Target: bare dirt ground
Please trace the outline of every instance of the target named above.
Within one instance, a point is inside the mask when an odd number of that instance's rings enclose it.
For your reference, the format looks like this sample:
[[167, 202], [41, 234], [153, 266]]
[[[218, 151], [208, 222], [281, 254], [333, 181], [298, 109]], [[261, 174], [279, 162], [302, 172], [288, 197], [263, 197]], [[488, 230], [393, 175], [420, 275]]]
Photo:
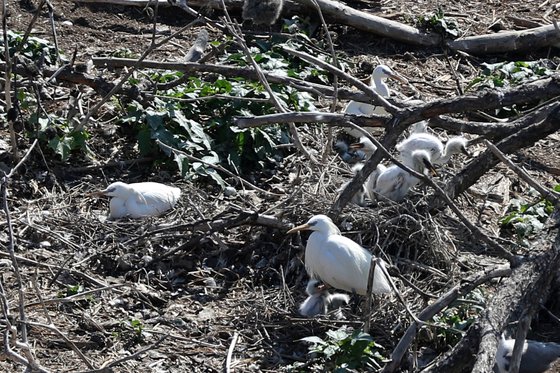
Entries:
[[[334, 152], [321, 170], [309, 166], [299, 153], [287, 155], [278, 169], [261, 186], [285, 194], [276, 198], [250, 191], [227, 197], [212, 183], [186, 181], [165, 167], [143, 161], [122, 163], [140, 157], [126, 136], [107, 130], [113, 124], [101, 121], [92, 128], [89, 143], [96, 159], [75, 155], [67, 164], [34, 151], [10, 183], [8, 200], [25, 291], [25, 303], [31, 348], [38, 362], [49, 371], [89, 371], [128, 358], [106, 370], [118, 372], [215, 372], [230, 368], [234, 371], [329, 371], [333, 369], [308, 354], [309, 344], [299, 340], [311, 336], [325, 337], [325, 332], [347, 325], [357, 329], [363, 325], [364, 303], [344, 309], [344, 320], [299, 317], [297, 307], [305, 297], [306, 274], [302, 259], [306, 237], [286, 236], [287, 227], [265, 227], [254, 224], [248, 210], [274, 215], [285, 223], [302, 224], [313, 214], [326, 213], [338, 195], [337, 189], [350, 174]], [[418, 312], [429, 303], [428, 293], [437, 296], [484, 267], [506, 261], [483, 253], [481, 244], [468, 233], [448, 209], [436, 215], [421, 213], [425, 190], [419, 190], [400, 207], [382, 203], [374, 207], [348, 206], [338, 221], [343, 233], [378, 253], [381, 246], [402, 274], [419, 292], [398, 279], [398, 284], [412, 312]], [[447, 55], [442, 49], [414, 47], [360, 32], [347, 26], [333, 25], [336, 48], [347, 55], [356, 77], [365, 78], [380, 61], [407, 76], [426, 100], [456, 96], [458, 85], [463, 87], [477, 75], [482, 63], [549, 58], [553, 66], [559, 65], [558, 50], [553, 48], [519, 54], [474, 57], [459, 53]], [[76, 61], [85, 63], [93, 56], [104, 56], [127, 50], [138, 56], [149, 46], [153, 24], [148, 12], [139, 7], [52, 1], [59, 45], [68, 57], [76, 50]], [[417, 15], [435, 11], [439, 4], [468, 36], [547, 23], [554, 14], [546, 2], [474, 1], [443, 5], [440, 1], [360, 1], [348, 3], [353, 7], [406, 23]], [[114, 180], [141, 181], [150, 179], [180, 186], [184, 195], [176, 209], [162, 217], [143, 220], [106, 221], [107, 201], [84, 196]], [[499, 165], [455, 201], [469, 219], [490, 234], [501, 235], [498, 221], [511, 199], [526, 195], [528, 186], [504, 165]], [[533, 179], [550, 188], [560, 183], [560, 136], [558, 132], [511, 156], [514, 161], [524, 166]], [[410, 322], [401, 304], [391, 295], [376, 299], [370, 334], [384, 349], [380, 352], [387, 358]], [[2, 215], [1, 252], [2, 283], [11, 317], [17, 318], [18, 296], [14, 269], [6, 254], [8, 238], [6, 215]], [[161, 61], [180, 61], [197, 35], [198, 27], [186, 31], [149, 57]], [[24, 32], [38, 3], [29, 0], [9, 4], [8, 29]], [[448, 350], [452, 342], [442, 337], [438, 328], [426, 328], [418, 340], [422, 356], [435, 356]], [[167, 36], [193, 19], [177, 8], [164, 8], [159, 10], [158, 32]], [[560, 326], [543, 314], [533, 328], [533, 338], [560, 342]], [[63, 110], [71, 86], [62, 84], [53, 101], [45, 101], [46, 110]], [[42, 11], [32, 34], [52, 41], [48, 13]], [[323, 135], [313, 128], [302, 129], [302, 137], [309, 148], [322, 146]], [[472, 301], [481, 307], [491, 298], [497, 283], [491, 282], [480, 289], [483, 300]], [[0, 371], [22, 371], [23, 366], [0, 356]], [[469, 159], [456, 158], [442, 179], [460, 170]], [[207, 234], [206, 223], [225, 222], [224, 228]], [[13, 167], [8, 149], [1, 149], [0, 162]], [[219, 40], [224, 34], [210, 27], [210, 40]], [[494, 201], [486, 202], [493, 188], [503, 188]], [[100, 117], [107, 120], [114, 111], [103, 108]], [[470, 150], [476, 155], [485, 149], [478, 143]], [[218, 18], [222, 12], [206, 10], [209, 18]], [[22, 134], [19, 139], [23, 151], [29, 146]], [[548, 308], [560, 317], [559, 303]], [[117, 79], [119, 72], [107, 71], [103, 75]], [[9, 141], [7, 128], [1, 128], [2, 138]], [[90, 93], [91, 107], [100, 97]], [[111, 166], [103, 166], [108, 161], [121, 162]], [[415, 93], [400, 87], [406, 96]], [[526, 248], [518, 247], [518, 253], [527, 253]], [[74, 351], [69, 340], [83, 355]], [[231, 349], [231, 362], [225, 363]], [[277, 24], [270, 31], [280, 31]]]

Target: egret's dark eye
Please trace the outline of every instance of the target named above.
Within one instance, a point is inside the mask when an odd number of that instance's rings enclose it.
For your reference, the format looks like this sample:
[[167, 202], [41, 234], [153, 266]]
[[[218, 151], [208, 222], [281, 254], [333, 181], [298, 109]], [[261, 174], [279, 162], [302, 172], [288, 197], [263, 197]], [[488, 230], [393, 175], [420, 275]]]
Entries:
[[107, 193], [111, 193], [115, 191], [116, 189], [116, 187], [112, 187], [112, 188], [107, 189]]
[[315, 221], [311, 222], [309, 222], [308, 225], [310, 226], [314, 226], [318, 223]]

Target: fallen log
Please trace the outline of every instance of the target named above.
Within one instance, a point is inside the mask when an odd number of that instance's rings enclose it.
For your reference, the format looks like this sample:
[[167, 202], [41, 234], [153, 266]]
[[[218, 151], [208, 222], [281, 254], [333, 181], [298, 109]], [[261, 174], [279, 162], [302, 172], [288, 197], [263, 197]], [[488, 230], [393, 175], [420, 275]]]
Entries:
[[[560, 231], [549, 249], [527, 258], [519, 267], [513, 269], [510, 277], [506, 279], [496, 291], [494, 296], [476, 323], [469, 328], [466, 336], [449, 352], [428, 368], [421, 372], [430, 373], [442, 372], [457, 373], [468, 370], [474, 373], [487, 373], [492, 371], [497, 347], [498, 339], [508, 324], [516, 322], [522, 317], [531, 317], [547, 296], [551, 281], [558, 270], [560, 263]], [[550, 245], [550, 234], [532, 246], [533, 250]]]
[[[442, 45], [442, 37], [435, 33], [427, 31], [399, 22], [391, 20], [352, 8], [340, 2], [331, 0], [316, 0], [320, 7], [322, 12], [329, 22], [347, 25], [359, 30], [413, 45], [435, 47]], [[546, 25], [519, 31], [507, 31], [491, 34], [469, 36], [444, 42], [449, 49], [478, 55], [495, 53], [516, 52], [554, 46], [560, 43], [560, 34], [554, 25]], [[297, 14], [315, 12], [315, 8], [311, 0], [299, 0], [295, 1], [287, 1], [284, 8], [288, 14]], [[75, 0], [82, 3], [102, 3], [144, 7], [154, 3], [147, 0]], [[189, 0], [188, 7], [204, 7], [216, 9], [222, 9], [222, 0]], [[243, 1], [239, 0], [229, 0], [224, 2], [229, 9], [241, 9]], [[158, 6], [169, 6], [168, 1], [160, 0]]]

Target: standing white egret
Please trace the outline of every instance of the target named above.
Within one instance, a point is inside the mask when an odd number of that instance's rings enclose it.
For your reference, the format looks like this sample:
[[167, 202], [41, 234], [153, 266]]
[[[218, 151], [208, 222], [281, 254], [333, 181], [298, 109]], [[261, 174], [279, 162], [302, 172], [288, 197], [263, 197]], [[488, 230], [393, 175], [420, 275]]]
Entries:
[[426, 150], [430, 153], [432, 164], [444, 164], [448, 162], [452, 155], [462, 153], [469, 155], [467, 150], [468, 140], [461, 136], [451, 138], [444, 146], [442, 141], [435, 135], [425, 132], [417, 132], [410, 135], [410, 136], [396, 145], [396, 149], [401, 155], [403, 159], [409, 158], [413, 151], [421, 149]]
[[[396, 202], [400, 202], [412, 187], [416, 185], [420, 180], [397, 165], [393, 165], [389, 167], [377, 177], [377, 181], [375, 185], [374, 191], [379, 194]], [[420, 173], [424, 173], [429, 170], [433, 174], [437, 174], [431, 161], [431, 157], [429, 152], [425, 150], [415, 150], [409, 157], [403, 160], [403, 164]]]
[[[372, 75], [371, 75], [369, 84], [375, 92], [376, 92], [381, 96], [386, 98], [391, 96], [391, 92], [385, 81], [390, 78], [406, 83], [408, 82], [404, 77], [394, 71], [386, 65], [378, 65], [373, 71]], [[383, 106], [377, 106], [357, 101], [351, 100], [347, 105], [343, 111], [347, 114], [362, 115], [383, 114], [387, 113]], [[357, 138], [361, 136], [360, 132], [354, 129], [345, 128], [345, 131], [349, 134]]]
[[181, 189], [154, 182], [145, 182], [128, 184], [123, 182], [114, 182], [105, 189], [91, 194], [91, 195], [98, 196], [102, 195], [112, 197], [110, 203], [110, 218], [121, 218], [127, 216], [134, 218], [139, 218], [151, 216], [157, 216], [174, 207], [181, 194]]
[[[547, 372], [551, 365], [560, 359], [560, 345], [552, 342], [547, 343], [530, 340], [525, 340], [523, 348], [519, 373], [542, 373]], [[509, 373], [509, 369], [515, 342], [515, 339], [507, 339], [502, 335], [498, 345], [496, 356], [496, 366], [499, 373]]]
[[[307, 242], [305, 254], [305, 264], [307, 271], [311, 278], [317, 279], [332, 287], [363, 295], [367, 295], [368, 279], [372, 255], [357, 243], [350, 239], [341, 235], [340, 231], [328, 216], [322, 215], [315, 215], [304, 224], [293, 228], [286, 233], [291, 233], [304, 230], [311, 230], [312, 232]], [[385, 266], [384, 261], [380, 260], [375, 268], [372, 287], [372, 292], [376, 294], [392, 292], [387, 278], [379, 266]]]
[[324, 285], [319, 281], [314, 279], [310, 279], [305, 290], [308, 296], [304, 302], [299, 306], [299, 313], [304, 316], [311, 317], [321, 314], [326, 314], [331, 311], [337, 310], [344, 305], [349, 303], [350, 297], [347, 295], [338, 293], [330, 294]]

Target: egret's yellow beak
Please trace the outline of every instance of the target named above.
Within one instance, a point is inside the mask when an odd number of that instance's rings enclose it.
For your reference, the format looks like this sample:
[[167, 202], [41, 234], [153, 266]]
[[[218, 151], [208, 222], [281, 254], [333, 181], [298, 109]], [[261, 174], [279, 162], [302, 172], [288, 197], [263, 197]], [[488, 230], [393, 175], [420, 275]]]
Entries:
[[96, 197], [105, 196], [107, 192], [107, 190], [100, 190], [102, 191], [97, 191], [86, 194], [87, 197]]
[[364, 144], [362, 143], [353, 143], [349, 145], [349, 148], [353, 150], [361, 149], [364, 148]]
[[399, 81], [403, 83], [408, 84], [408, 80], [403, 76], [395, 72], [393, 72], [387, 76], [389, 76], [391, 78]]
[[462, 146], [464, 147], [461, 147], [461, 152], [466, 155], [466, 156], [471, 157], [471, 155], [469, 151], [468, 151], [466, 147]]
[[300, 225], [293, 228], [288, 231], [287, 234], [290, 234], [299, 231], [306, 230], [310, 230], [311, 228], [312, 227], [308, 224], [302, 224], [304, 225]]
[[426, 160], [424, 163], [427, 169], [430, 170], [431, 175], [433, 176], [437, 176], [438, 174], [435, 168], [432, 163]]

